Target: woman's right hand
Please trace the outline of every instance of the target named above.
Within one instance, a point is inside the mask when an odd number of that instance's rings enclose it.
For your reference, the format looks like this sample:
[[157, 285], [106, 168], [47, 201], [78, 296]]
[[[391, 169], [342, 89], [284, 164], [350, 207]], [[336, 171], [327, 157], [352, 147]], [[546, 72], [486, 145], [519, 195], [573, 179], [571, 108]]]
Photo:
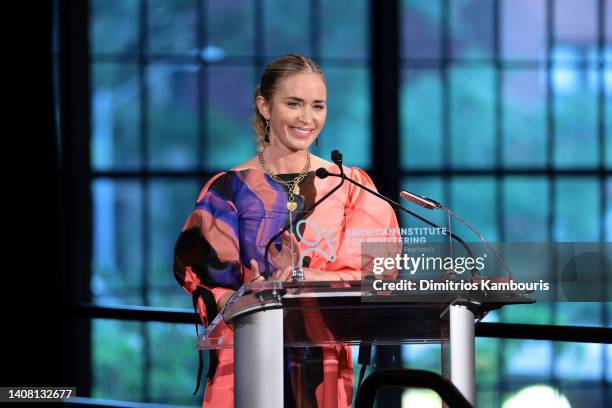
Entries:
[[[278, 270], [272, 273], [272, 280], [281, 281], [288, 281], [292, 280], [292, 274], [293, 270], [292, 266], [288, 266], [282, 270]], [[260, 273], [257, 261], [255, 259], [251, 259], [250, 262], [251, 276], [253, 276], [254, 281], [264, 281], [264, 277]]]
[[295, 236], [286, 231], [281, 235], [281, 251], [276, 250], [276, 245], [273, 244], [270, 249], [270, 257], [276, 268], [285, 271], [287, 267], [299, 266], [300, 254], [299, 244]]

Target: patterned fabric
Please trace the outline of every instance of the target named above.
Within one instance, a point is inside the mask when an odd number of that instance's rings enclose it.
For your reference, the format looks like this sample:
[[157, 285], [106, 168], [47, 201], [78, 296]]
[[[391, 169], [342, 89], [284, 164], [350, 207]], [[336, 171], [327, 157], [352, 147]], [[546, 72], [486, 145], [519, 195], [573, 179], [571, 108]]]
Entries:
[[[289, 222], [286, 187], [276, 183], [258, 168], [218, 173], [204, 187], [198, 197], [196, 205], [185, 223], [175, 248], [174, 273], [176, 280], [194, 299], [194, 304], [205, 327], [217, 314], [220, 297], [229, 290], [237, 290], [243, 283], [252, 280], [249, 259], [258, 261], [260, 271], [264, 270], [263, 254], [268, 240]], [[359, 280], [361, 276], [361, 242], [355, 236], [357, 230], [360, 238], [368, 238], [363, 235], [365, 229], [398, 227], [395, 213], [389, 205], [364, 190], [347, 182], [323, 202], [293, 229], [299, 242], [303, 266], [337, 273], [340, 280]], [[286, 373], [285, 398], [287, 406], [308, 407], [347, 407], [351, 405], [353, 390], [353, 366], [350, 346], [326, 346], [318, 348], [285, 350]], [[204, 407], [233, 407], [233, 349], [221, 349], [217, 355], [218, 364], [208, 379], [203, 403]], [[319, 179], [311, 171], [300, 185], [301, 195], [297, 196], [298, 206], [295, 215], [306, 209], [338, 184], [340, 180], [334, 177]], [[375, 189], [370, 177], [361, 169], [344, 167], [346, 175], [370, 188]], [[232, 338], [234, 332], [225, 325], [222, 329], [226, 338]], [[270, 259], [271, 271], [277, 270]], [[327, 168], [334, 172], [335, 164]], [[280, 249], [280, 240], [274, 244]]]

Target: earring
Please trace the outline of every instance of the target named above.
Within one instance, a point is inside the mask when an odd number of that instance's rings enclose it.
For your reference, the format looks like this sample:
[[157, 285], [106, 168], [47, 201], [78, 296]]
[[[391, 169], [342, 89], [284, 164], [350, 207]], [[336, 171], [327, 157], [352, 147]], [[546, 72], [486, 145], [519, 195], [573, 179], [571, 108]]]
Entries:
[[269, 138], [269, 120], [266, 120], [266, 125], [264, 131], [264, 140], [266, 143], [270, 143]]

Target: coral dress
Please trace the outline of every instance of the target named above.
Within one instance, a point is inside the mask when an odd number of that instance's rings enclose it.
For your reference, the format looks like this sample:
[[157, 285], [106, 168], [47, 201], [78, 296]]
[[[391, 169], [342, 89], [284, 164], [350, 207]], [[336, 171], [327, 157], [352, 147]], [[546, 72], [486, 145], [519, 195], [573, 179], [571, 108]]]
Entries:
[[[289, 222], [289, 214], [286, 206], [288, 197], [285, 187], [275, 182], [260, 169], [244, 169], [216, 174], [204, 187], [198, 197], [195, 207], [186, 222], [175, 246], [174, 274], [179, 284], [193, 297], [194, 305], [205, 327], [216, 316], [220, 297], [229, 290], [237, 290], [243, 283], [252, 280], [249, 259], [258, 261], [260, 271], [264, 271], [263, 254], [268, 240]], [[366, 191], [346, 181], [342, 187], [315, 208], [294, 230], [299, 243], [304, 266], [337, 273], [340, 280], [359, 280], [361, 276], [361, 240], [381, 229], [398, 228], [396, 214], [389, 205]], [[285, 350], [285, 407], [350, 407], [353, 394], [353, 369], [351, 348], [347, 346], [327, 346]], [[234, 382], [233, 349], [222, 349], [213, 353], [203, 403], [204, 407], [232, 407]], [[296, 196], [298, 207], [294, 216], [305, 210], [339, 183], [340, 179], [335, 177], [320, 179], [311, 171], [300, 184], [300, 195]], [[361, 169], [344, 167], [345, 174], [372, 189], [374, 185], [368, 175]], [[234, 332], [225, 325], [223, 335], [232, 338]], [[337, 171], [336, 166], [328, 166], [329, 171]], [[289, 180], [296, 175], [283, 175]], [[272, 271], [277, 270], [270, 259]]]

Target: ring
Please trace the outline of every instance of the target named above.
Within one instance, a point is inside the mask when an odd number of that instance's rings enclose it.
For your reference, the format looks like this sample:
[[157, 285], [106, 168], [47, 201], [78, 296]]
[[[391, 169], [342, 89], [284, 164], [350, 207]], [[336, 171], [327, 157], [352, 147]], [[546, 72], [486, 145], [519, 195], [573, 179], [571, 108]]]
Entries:
[[292, 280], [295, 281], [304, 281], [304, 275], [303, 271], [301, 267], [297, 267], [293, 269], [292, 274]]

